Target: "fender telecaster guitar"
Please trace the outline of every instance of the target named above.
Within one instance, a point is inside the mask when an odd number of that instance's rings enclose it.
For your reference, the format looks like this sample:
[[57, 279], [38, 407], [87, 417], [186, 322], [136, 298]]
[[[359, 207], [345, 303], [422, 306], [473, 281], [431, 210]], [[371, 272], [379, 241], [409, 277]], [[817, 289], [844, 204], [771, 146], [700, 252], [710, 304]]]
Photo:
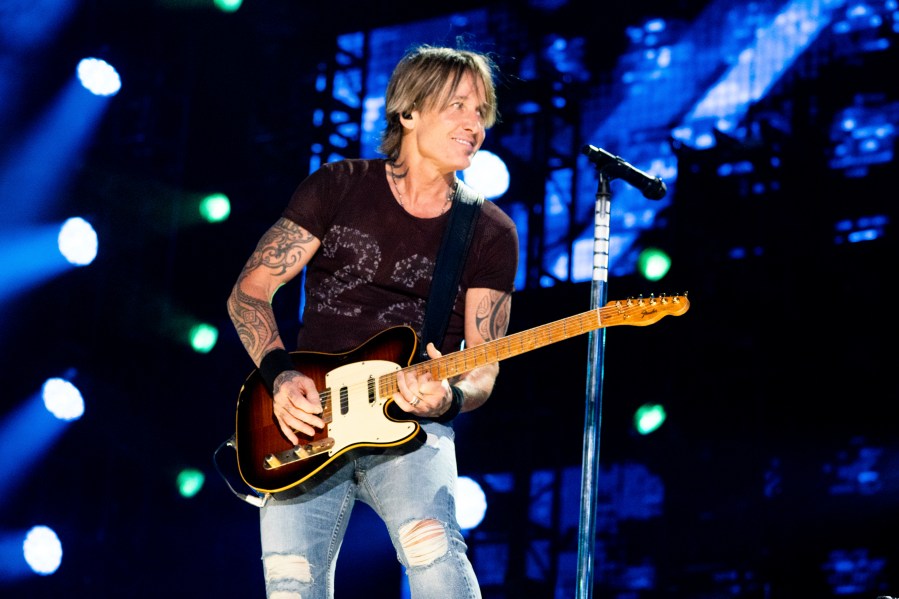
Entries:
[[391, 397], [397, 392], [396, 371], [429, 372], [436, 379], [451, 378], [487, 364], [499, 361], [601, 328], [618, 325], [645, 326], [656, 322], [666, 315], [681, 315], [689, 309], [688, 297], [682, 295], [608, 302], [605, 306], [412, 365], [419, 339], [411, 327], [399, 326], [386, 329], [351, 351], [339, 354], [298, 351], [291, 354], [297, 369], [313, 379], [320, 393], [326, 427], [311, 437], [300, 435], [300, 443], [294, 446], [281, 432], [273, 413], [273, 400], [256, 369], [249, 375], [240, 391], [237, 404], [235, 446], [240, 474], [245, 483], [261, 493], [278, 492], [295, 487], [302, 492], [320, 480], [357, 450], [381, 451], [399, 447], [424, 438], [419, 422], [400, 410]]

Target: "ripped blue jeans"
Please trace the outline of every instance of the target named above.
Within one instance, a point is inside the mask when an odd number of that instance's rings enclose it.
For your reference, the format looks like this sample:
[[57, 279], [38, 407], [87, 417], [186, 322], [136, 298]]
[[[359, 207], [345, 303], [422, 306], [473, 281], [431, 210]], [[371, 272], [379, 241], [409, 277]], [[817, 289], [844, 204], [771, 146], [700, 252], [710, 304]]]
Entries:
[[400, 563], [404, 566], [413, 599], [480, 599], [481, 595], [472, 566], [466, 555], [467, 547], [456, 520], [454, 495], [457, 473], [453, 428], [429, 421], [421, 426], [427, 434], [427, 442], [413, 451], [398, 455], [361, 455], [322, 480], [313, 488], [291, 498], [288, 492], [273, 496], [260, 511], [260, 528], [267, 599], [332, 599], [337, 558], [355, 501], [359, 500], [369, 505], [384, 522]]

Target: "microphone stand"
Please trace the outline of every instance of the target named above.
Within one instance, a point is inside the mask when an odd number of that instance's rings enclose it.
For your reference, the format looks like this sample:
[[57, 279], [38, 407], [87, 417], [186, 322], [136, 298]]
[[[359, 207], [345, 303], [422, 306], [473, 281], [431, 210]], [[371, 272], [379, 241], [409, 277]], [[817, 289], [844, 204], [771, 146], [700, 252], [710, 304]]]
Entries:
[[[595, 541], [595, 523], [596, 489], [599, 472], [599, 442], [602, 406], [602, 387], [605, 340], [605, 329], [601, 327], [589, 333], [589, 352], [587, 380], [588, 388], [586, 406], [582, 469], [582, 488], [578, 544], [578, 580], [577, 599], [588, 599], [592, 596]], [[640, 190], [646, 199], [659, 200], [665, 196], [667, 189], [660, 177], [654, 177], [636, 168], [619, 157], [593, 145], [585, 145], [582, 151], [594, 165], [598, 174], [594, 230], [594, 256], [591, 295], [591, 307], [596, 311], [607, 303], [607, 292], [610, 246], [610, 210], [611, 198], [610, 181], [614, 178], [619, 178]]]
[[[589, 353], [587, 377], [587, 392], [582, 467], [582, 486], [578, 541], [578, 584], [576, 598], [581, 599], [592, 598], [595, 540], [597, 483], [599, 474], [599, 444], [602, 409], [602, 389], [605, 329], [599, 328], [588, 334]], [[596, 309], [605, 305], [607, 296], [610, 238], [610, 207], [611, 201], [610, 178], [602, 168], [598, 168], [598, 190], [596, 196], [594, 231], [594, 256], [591, 295], [591, 308]]]

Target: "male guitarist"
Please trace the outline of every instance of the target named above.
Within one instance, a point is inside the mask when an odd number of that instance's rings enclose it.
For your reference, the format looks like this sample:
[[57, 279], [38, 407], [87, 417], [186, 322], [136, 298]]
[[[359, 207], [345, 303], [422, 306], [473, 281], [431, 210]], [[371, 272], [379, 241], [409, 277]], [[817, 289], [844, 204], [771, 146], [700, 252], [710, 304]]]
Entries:
[[[238, 277], [227, 304], [230, 317], [263, 382], [259, 412], [236, 438], [239, 450], [246, 441], [273, 445], [259, 453], [275, 456], [259, 461], [260, 486], [272, 496], [261, 506], [260, 527], [266, 594], [322, 599], [333, 597], [335, 563], [355, 500], [369, 504], [384, 522], [415, 599], [477, 598], [482, 596], [456, 518], [454, 494], [457, 471], [452, 421], [458, 414], [481, 407], [491, 394], [500, 367], [494, 361], [447, 380], [428, 372], [399, 372], [417, 359], [418, 349], [391, 357], [380, 343], [381, 333], [399, 327], [421, 333], [435, 263], [461, 181], [455, 175], [468, 167], [498, 115], [494, 79], [496, 65], [488, 55], [463, 49], [419, 46], [402, 57], [388, 83], [379, 159], [348, 159], [326, 164], [299, 184], [279, 219], [263, 236]], [[518, 236], [512, 219], [487, 200], [481, 206], [444, 337], [426, 348], [430, 359], [506, 335], [518, 254]], [[279, 288], [304, 270], [306, 299], [296, 349], [289, 354], [278, 330], [271, 300]], [[377, 385], [385, 363], [397, 370], [392, 388]], [[384, 431], [405, 417], [412, 441]], [[389, 416], [386, 407], [399, 412], [401, 418]]]

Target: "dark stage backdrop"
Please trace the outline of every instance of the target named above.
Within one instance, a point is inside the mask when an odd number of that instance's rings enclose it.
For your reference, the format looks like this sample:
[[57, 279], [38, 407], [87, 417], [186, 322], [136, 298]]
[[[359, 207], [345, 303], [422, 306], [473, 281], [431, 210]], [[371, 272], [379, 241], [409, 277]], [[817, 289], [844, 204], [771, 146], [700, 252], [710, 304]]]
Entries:
[[[246, 1], [234, 14], [180, 2], [92, 0], [63, 9], [50, 3], [0, 2], [0, 199], [7, 219], [0, 227], [0, 247], [8, 248], [34, 225], [83, 214], [97, 229], [101, 247], [95, 263], [24, 287], [30, 254], [2, 249], [4, 291], [0, 321], [5, 423], [49, 376], [70, 376], [85, 396], [86, 412], [37, 456], [26, 443], [0, 441], [8, 489], [0, 503], [0, 529], [8, 535], [42, 523], [55, 529], [63, 545], [62, 565], [53, 575], [10, 579], [0, 564], [0, 594], [25, 597], [264, 597], [256, 508], [232, 495], [226, 480], [243, 492], [230, 448], [212, 454], [234, 431], [237, 393], [252, 367], [227, 319], [225, 300], [243, 263], [302, 177], [324, 159], [369, 154], [387, 70], [410, 44], [452, 42], [460, 34], [474, 47], [496, 53], [504, 76], [499, 92], [503, 117], [484, 146], [507, 161], [509, 192], [494, 201], [514, 217], [522, 234], [522, 256], [510, 332], [526, 330], [591, 308], [596, 173], [578, 152], [583, 144], [602, 146], [667, 181], [668, 195], [654, 203], [620, 181], [613, 182], [610, 299], [687, 293], [691, 310], [646, 327], [605, 328], [594, 578], [596, 596], [616, 599], [833, 597], [865, 599], [898, 594], [899, 446], [893, 414], [897, 396], [891, 286], [895, 261], [896, 85], [897, 12], [891, 3], [680, 1], [611, 6], [583, 1], [481, 2], [393, 7], [363, 1], [324, 5], [286, 0]], [[503, 362], [493, 399], [456, 422], [460, 473], [482, 484], [488, 503], [485, 521], [466, 537], [486, 597], [498, 599], [575, 597], [584, 436], [589, 350], [586, 334]], [[47, 123], [79, 57], [99, 53], [119, 67], [123, 83], [79, 151], [61, 157], [62, 142], [85, 118], [71, 115], [23, 174], [8, 167], [31, 153], [30, 139]], [[362, 504], [354, 513], [338, 566], [337, 597], [403, 598], [402, 573], [379, 520]], [[214, 190], [230, 196], [231, 218], [217, 225], [199, 223], [188, 213], [197, 197]], [[181, 327], [198, 318], [219, 328], [218, 343], [201, 355], [183, 343]], [[295, 337], [301, 290], [294, 284], [274, 299], [286, 339]], [[666, 278], [649, 282], [637, 268], [640, 251], [659, 246], [672, 258]], [[647, 402], [664, 405], [668, 420], [652, 435], [636, 434], [633, 413]], [[174, 478], [187, 466], [205, 473], [205, 487], [190, 500], [179, 495]], [[45, 31], [40, 41], [16, 50], [11, 32]], [[58, 179], [58, 190], [47, 200], [30, 192]]]

